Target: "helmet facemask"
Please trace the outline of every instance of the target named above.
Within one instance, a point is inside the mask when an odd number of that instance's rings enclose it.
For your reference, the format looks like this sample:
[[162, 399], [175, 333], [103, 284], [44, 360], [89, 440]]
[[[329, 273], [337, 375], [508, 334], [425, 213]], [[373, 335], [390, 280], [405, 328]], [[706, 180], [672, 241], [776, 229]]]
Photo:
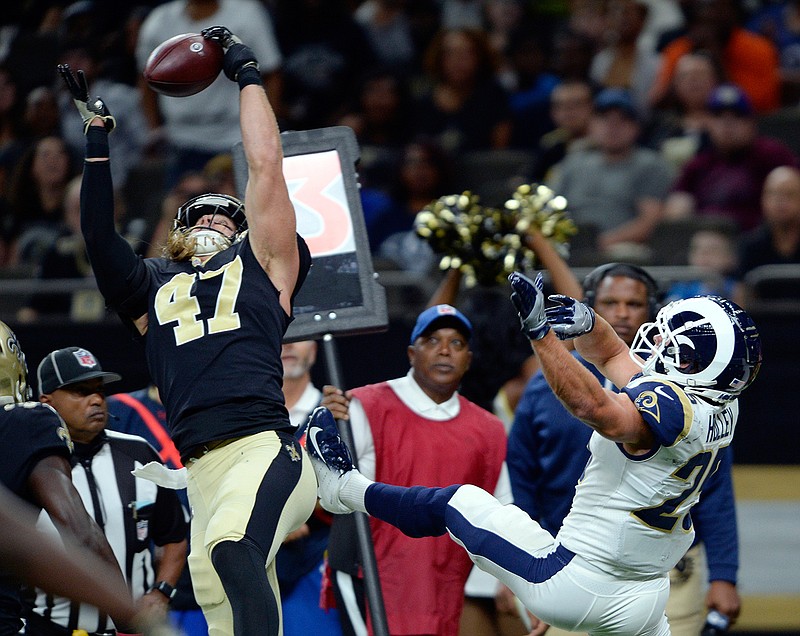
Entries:
[[32, 392], [27, 380], [27, 367], [24, 354], [21, 349], [14, 333], [4, 323], [0, 322], [0, 404], [22, 403], [31, 399]]
[[[244, 213], [244, 206], [242, 202], [234, 197], [223, 194], [203, 194], [188, 201], [179, 208], [173, 227], [173, 231], [181, 232], [189, 245], [192, 255], [202, 257], [211, 255], [228, 248], [239, 239], [242, 234], [247, 228], [247, 220]], [[231, 237], [221, 231], [211, 226], [195, 227], [199, 220], [205, 216], [212, 216], [212, 220], [218, 215], [224, 216], [234, 222], [236, 229]]]

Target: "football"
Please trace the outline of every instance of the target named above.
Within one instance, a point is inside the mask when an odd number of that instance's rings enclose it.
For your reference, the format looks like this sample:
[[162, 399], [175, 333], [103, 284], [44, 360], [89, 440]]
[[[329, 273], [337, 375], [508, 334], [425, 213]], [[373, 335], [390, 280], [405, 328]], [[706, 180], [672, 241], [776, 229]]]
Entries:
[[223, 50], [219, 42], [204, 39], [201, 34], [185, 33], [173, 37], [163, 42], [150, 54], [143, 72], [144, 78], [153, 90], [164, 95], [175, 97], [184, 97], [198, 93], [210, 85], [220, 73], [223, 63]]

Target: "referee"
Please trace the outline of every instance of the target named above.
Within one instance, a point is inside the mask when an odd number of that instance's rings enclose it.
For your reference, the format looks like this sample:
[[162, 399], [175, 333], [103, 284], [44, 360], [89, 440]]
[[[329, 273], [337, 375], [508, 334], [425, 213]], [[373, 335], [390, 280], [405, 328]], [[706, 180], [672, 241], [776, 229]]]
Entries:
[[[130, 471], [151, 461], [160, 461], [158, 454], [143, 438], [106, 430], [108, 414], [104, 384], [122, 379], [117, 374], [105, 372], [91, 352], [78, 346], [52, 351], [40, 364], [37, 371], [40, 401], [51, 405], [65, 421], [74, 445], [71, 461], [73, 481], [88, 511], [106, 535], [138, 605], [166, 614], [177, 581], [184, 566], [186, 553], [187, 519], [175, 491], [159, 487], [149, 481], [134, 477]], [[93, 607], [37, 591], [33, 609], [27, 619], [26, 633], [41, 636], [71, 636], [74, 630], [83, 630], [91, 635], [116, 634], [113, 621]], [[50, 522], [45, 518], [40, 518], [41, 525]]]

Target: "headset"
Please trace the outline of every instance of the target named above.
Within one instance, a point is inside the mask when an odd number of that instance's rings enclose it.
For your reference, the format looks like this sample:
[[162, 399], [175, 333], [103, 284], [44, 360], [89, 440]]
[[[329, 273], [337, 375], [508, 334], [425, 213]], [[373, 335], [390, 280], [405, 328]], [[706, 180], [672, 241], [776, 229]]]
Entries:
[[648, 294], [648, 306], [649, 320], [654, 320], [660, 308], [660, 295], [658, 283], [646, 270], [639, 266], [627, 263], [614, 262], [599, 266], [590, 272], [585, 278], [583, 283], [584, 295], [584, 302], [590, 306], [594, 306], [597, 288], [604, 279], [610, 276], [619, 276], [638, 280], [645, 284]]

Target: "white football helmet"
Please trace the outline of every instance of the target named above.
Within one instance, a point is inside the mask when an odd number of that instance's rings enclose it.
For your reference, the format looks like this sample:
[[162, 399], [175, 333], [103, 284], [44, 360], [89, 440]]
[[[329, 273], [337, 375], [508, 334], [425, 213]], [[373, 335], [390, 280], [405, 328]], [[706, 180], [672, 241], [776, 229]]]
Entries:
[[760, 337], [754, 323], [747, 313], [735, 304], [718, 296], [699, 296], [672, 302], [659, 311], [654, 322], [645, 323], [638, 331], [631, 348], [630, 355], [642, 368], [643, 375], [673, 382], [683, 387], [686, 392], [700, 396], [717, 404], [724, 404], [738, 397], [754, 380], [760, 367], [762, 357]]
[[28, 384], [27, 375], [27, 367], [24, 354], [21, 349], [14, 333], [6, 324], [0, 321], [0, 404], [20, 403], [27, 401], [31, 398], [31, 390]]

